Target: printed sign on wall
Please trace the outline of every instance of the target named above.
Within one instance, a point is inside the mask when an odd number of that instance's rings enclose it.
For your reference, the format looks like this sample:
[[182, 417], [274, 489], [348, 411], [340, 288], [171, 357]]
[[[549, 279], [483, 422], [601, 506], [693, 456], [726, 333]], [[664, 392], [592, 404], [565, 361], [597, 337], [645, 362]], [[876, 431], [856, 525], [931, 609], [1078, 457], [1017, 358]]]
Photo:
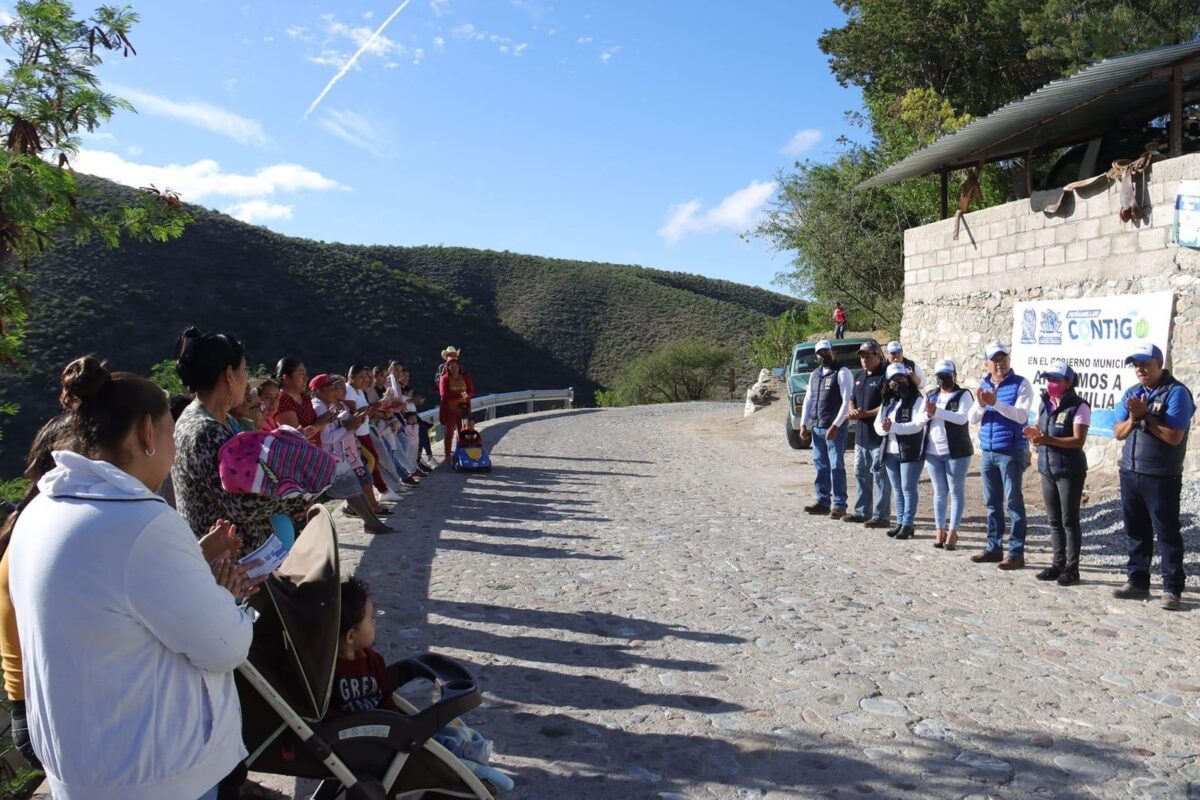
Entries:
[[[1172, 292], [1021, 302], [1015, 303], [1011, 358], [1012, 368], [1030, 381], [1039, 396], [1044, 387], [1043, 369], [1059, 360], [1066, 360], [1078, 374], [1077, 393], [1091, 405], [1093, 413], [1089, 435], [1113, 437], [1113, 409], [1136, 378], [1124, 361], [1135, 346], [1147, 342], [1157, 345], [1169, 360], [1169, 336], [1174, 297]], [[1035, 399], [1034, 414], [1040, 405]]]

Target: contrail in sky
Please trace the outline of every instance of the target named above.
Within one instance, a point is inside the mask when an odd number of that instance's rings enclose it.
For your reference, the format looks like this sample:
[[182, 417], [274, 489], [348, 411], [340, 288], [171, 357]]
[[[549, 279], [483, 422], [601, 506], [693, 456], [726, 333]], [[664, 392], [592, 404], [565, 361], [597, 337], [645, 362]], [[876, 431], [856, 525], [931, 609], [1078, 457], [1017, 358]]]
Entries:
[[302, 118], [307, 119], [324, 99], [339, 80], [347, 74], [359, 58], [404, 8], [409, 4], [410, 0], [404, 0], [382, 23], [333, 77], [311, 104]]

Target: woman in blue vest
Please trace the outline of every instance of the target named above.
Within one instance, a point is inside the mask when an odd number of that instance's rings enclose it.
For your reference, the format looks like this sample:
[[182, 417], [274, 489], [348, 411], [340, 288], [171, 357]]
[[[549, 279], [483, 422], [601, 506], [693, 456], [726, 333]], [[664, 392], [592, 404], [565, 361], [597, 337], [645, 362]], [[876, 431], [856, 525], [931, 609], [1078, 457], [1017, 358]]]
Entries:
[[1077, 376], [1069, 364], [1061, 360], [1043, 372], [1046, 382], [1036, 427], [1026, 427], [1025, 435], [1038, 450], [1038, 471], [1041, 476], [1042, 492], [1050, 526], [1053, 557], [1052, 565], [1036, 575], [1039, 580], [1056, 582], [1063, 587], [1079, 583], [1079, 560], [1082, 538], [1080, 523], [1080, 507], [1088, 466], [1084, 448], [1091, 417], [1090, 405], [1075, 392]]
[[931, 479], [934, 497], [934, 519], [938, 530], [934, 547], [956, 550], [958, 536], [958, 529], [964, 510], [966, 477], [974, 450], [968, 425], [969, 413], [975, 401], [970, 391], [958, 385], [956, 364], [947, 358], [936, 363], [934, 372], [938, 387], [926, 397], [925, 414], [929, 420], [926, 443], [925, 464]]
[[887, 531], [887, 536], [898, 539], [912, 538], [915, 533], [913, 523], [918, 501], [918, 485], [923, 459], [927, 419], [925, 415], [924, 399], [912, 381], [910, 372], [904, 364], [893, 363], [887, 368], [882, 410], [876, 417], [875, 431], [884, 438], [884, 466], [888, 474], [895, 500], [897, 525]]

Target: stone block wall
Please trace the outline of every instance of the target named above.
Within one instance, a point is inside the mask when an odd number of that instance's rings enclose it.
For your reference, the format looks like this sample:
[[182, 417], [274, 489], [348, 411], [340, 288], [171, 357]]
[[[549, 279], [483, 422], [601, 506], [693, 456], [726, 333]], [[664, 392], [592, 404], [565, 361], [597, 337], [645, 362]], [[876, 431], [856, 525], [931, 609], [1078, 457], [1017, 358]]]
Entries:
[[[1068, 203], [1058, 216], [1034, 211], [1029, 200], [1022, 200], [964, 215], [957, 240], [953, 217], [905, 232], [905, 292], [901, 333], [907, 355], [926, 366], [948, 356], [959, 365], [961, 383], [975, 389], [984, 373], [983, 348], [990, 339], [1011, 339], [1013, 303], [1020, 300], [1055, 299], [1171, 291], [1176, 295], [1171, 337], [1171, 369], [1194, 391], [1200, 391], [1200, 304], [1200, 252], [1169, 243], [1175, 199], [1181, 179], [1200, 179], [1200, 153], [1156, 163], [1140, 189], [1147, 218], [1134, 224], [1119, 220], [1119, 186], [1110, 183]], [[1091, 436], [1087, 449], [1091, 466], [1115, 469], [1120, 442]], [[1200, 439], [1193, 429], [1189, 450], [1189, 469], [1200, 469]]]

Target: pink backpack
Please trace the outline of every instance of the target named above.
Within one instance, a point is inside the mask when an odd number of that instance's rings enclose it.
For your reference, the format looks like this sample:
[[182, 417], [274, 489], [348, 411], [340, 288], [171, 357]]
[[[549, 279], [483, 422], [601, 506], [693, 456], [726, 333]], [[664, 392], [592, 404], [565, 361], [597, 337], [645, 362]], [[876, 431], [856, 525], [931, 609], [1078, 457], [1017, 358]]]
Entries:
[[299, 431], [284, 426], [273, 431], [252, 431], [235, 434], [219, 448], [218, 466], [222, 487], [228, 492], [283, 497], [316, 497], [332, 484], [336, 465], [336, 459], [324, 450], [308, 442]]

